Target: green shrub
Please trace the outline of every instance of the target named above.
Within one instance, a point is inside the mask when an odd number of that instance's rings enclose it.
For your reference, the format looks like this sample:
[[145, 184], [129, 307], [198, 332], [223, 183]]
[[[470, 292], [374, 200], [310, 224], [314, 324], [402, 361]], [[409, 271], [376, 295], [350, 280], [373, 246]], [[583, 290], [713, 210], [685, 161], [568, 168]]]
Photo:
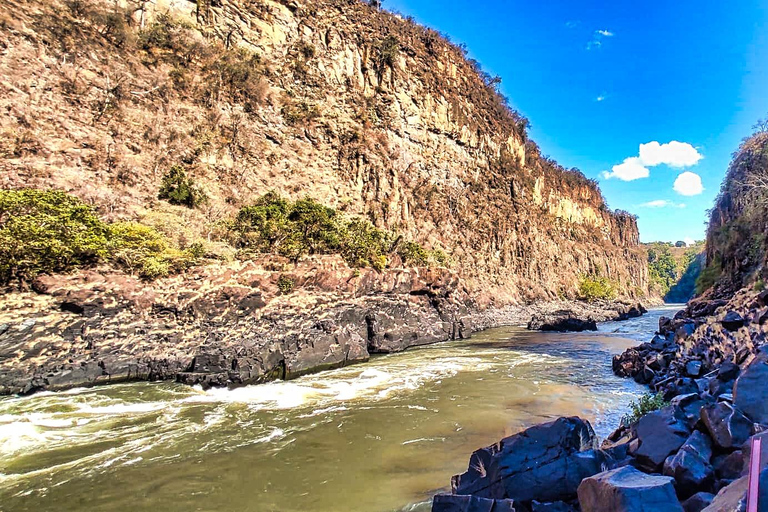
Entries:
[[[233, 241], [238, 247], [259, 252], [272, 252], [288, 257], [295, 261], [307, 254], [340, 254], [351, 267], [371, 267], [382, 271], [389, 263], [389, 256], [393, 249], [395, 236], [391, 232], [379, 229], [368, 221], [360, 218], [346, 219], [335, 210], [322, 205], [309, 198], [291, 202], [284, 199], [274, 192], [270, 192], [258, 199], [253, 205], [241, 208], [232, 225]], [[449, 258], [441, 251], [428, 252], [416, 243], [406, 241], [399, 245], [398, 253], [406, 264], [429, 266], [431, 259], [444, 265]]]
[[617, 296], [617, 288], [614, 282], [607, 278], [598, 276], [585, 276], [581, 278], [579, 285], [579, 297], [583, 300], [590, 302], [601, 300], [614, 300]]
[[622, 419], [622, 423], [626, 425], [630, 425], [638, 420], [643, 416], [649, 413], [663, 408], [669, 405], [669, 402], [664, 400], [663, 391], [656, 394], [646, 393], [640, 397], [637, 401], [634, 400], [630, 402], [631, 413], [626, 415]]
[[700, 295], [715, 285], [720, 278], [722, 273], [722, 265], [720, 259], [716, 258], [712, 263], [702, 270], [696, 282], [696, 294]]
[[30, 280], [40, 273], [51, 272], [64, 272], [78, 266], [95, 263], [107, 255], [107, 227], [96, 215], [92, 208], [76, 198], [59, 191], [23, 190], [0, 190], [0, 281], [6, 283], [14, 279]]
[[285, 294], [289, 294], [294, 290], [295, 284], [294, 280], [286, 276], [281, 275], [278, 280], [277, 285], [281, 293]]
[[398, 252], [405, 263], [417, 266], [426, 266], [429, 261], [429, 254], [422, 246], [414, 242], [409, 241], [402, 244]]
[[186, 251], [173, 247], [163, 235], [153, 228], [132, 222], [106, 224], [98, 218], [92, 208], [77, 198], [60, 191], [23, 190], [0, 190], [0, 282], [7, 283], [12, 280], [28, 281], [41, 273], [67, 272], [82, 267], [107, 261], [149, 280], [182, 271], [197, 263], [205, 251], [202, 244], [192, 244]]
[[110, 250], [110, 260], [145, 279], [154, 279], [183, 271], [194, 265], [204, 255], [204, 248], [200, 243], [193, 244], [184, 251], [170, 246], [166, 238], [155, 229], [138, 223], [128, 222], [111, 224], [109, 228], [110, 234], [109, 246]]
[[175, 165], [163, 176], [161, 187], [158, 196], [159, 199], [166, 200], [172, 204], [181, 205], [194, 208], [207, 201], [206, 195], [198, 189], [193, 180], [187, 176], [185, 169], [179, 165]]
[[377, 228], [364, 219], [354, 218], [347, 223], [341, 237], [340, 253], [349, 264], [354, 267], [366, 267], [370, 266], [382, 270], [386, 265], [386, 260], [382, 262], [381, 257], [389, 253], [393, 242], [391, 233]]

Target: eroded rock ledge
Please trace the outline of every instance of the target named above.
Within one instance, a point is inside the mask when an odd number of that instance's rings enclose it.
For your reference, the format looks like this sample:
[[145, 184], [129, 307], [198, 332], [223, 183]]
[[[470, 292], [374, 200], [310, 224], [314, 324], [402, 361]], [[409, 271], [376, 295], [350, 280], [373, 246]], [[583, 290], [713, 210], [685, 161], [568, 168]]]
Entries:
[[68, 276], [44, 276], [37, 279], [29, 292], [7, 292], [4, 297], [5, 311], [0, 314], [0, 395], [140, 380], [176, 380], [189, 385], [235, 386], [296, 377], [308, 373], [365, 361], [374, 353], [398, 352], [414, 346], [467, 337], [474, 331], [502, 325], [526, 325], [534, 315], [562, 314], [570, 308], [573, 318], [618, 319], [639, 306], [620, 304], [545, 303], [529, 306], [478, 303], [470, 297], [456, 274], [446, 269], [393, 269], [382, 272], [350, 269], [339, 257], [309, 258], [296, 265], [270, 257], [262, 260], [201, 267], [184, 275], [149, 283], [102, 268]]

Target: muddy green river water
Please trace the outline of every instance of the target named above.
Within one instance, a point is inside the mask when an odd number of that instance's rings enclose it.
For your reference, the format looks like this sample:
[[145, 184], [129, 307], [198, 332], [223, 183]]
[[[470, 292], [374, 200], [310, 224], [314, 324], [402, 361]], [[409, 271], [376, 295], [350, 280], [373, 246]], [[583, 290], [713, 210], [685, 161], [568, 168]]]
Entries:
[[602, 324], [598, 333], [542, 334], [515, 328], [495, 329], [476, 334], [469, 340], [448, 342], [373, 359], [368, 363], [288, 381], [234, 389], [201, 390], [168, 383], [140, 383], [0, 399], [0, 511], [218, 511], [341, 512], [428, 511], [430, 495], [449, 486], [451, 475], [465, 470], [470, 452], [531, 425], [563, 415], [579, 415], [590, 419], [599, 435], [606, 435], [617, 425], [630, 400], [644, 391], [632, 381], [614, 377], [610, 367], [611, 356], [650, 338], [666, 308], [626, 322]]

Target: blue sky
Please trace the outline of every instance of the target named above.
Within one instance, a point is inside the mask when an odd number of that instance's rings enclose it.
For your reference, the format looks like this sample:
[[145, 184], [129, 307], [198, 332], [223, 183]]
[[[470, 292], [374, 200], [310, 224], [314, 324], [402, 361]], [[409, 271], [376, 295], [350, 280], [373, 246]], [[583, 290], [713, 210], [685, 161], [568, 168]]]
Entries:
[[[635, 2], [620, 0], [609, 2], [566, 0], [524, 1], [520, 0], [385, 0], [383, 7], [407, 15], [450, 36], [454, 42], [467, 44], [470, 54], [489, 72], [502, 77], [502, 92], [510, 98], [510, 104], [531, 120], [530, 134], [547, 154], [566, 167], [579, 167], [588, 177], [597, 178], [610, 206], [638, 214], [642, 241], [703, 239], [707, 210], [712, 207], [731, 156], [758, 118], [768, 116], [768, 0], [740, 0], [733, 2], [691, 0]], [[686, 171], [700, 175], [704, 191], [684, 197], [673, 189], [677, 176]], [[625, 181], [604, 175], [633, 156], [616, 174], [632, 178], [648, 169], [649, 177]], [[640, 159], [640, 145], [655, 141], [663, 145], [675, 140], [690, 146], [646, 146], [645, 157]], [[689, 175], [679, 189], [689, 193], [698, 192], [694, 178]]]

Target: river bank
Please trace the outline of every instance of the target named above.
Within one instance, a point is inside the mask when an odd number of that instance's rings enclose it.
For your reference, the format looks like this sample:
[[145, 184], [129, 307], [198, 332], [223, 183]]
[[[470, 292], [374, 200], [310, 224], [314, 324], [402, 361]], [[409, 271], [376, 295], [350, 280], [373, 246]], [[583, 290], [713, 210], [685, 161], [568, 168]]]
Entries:
[[171, 382], [123, 384], [0, 399], [0, 503], [12, 510], [49, 510], [138, 511], [237, 510], [254, 512], [423, 511], [430, 510], [432, 493], [449, 490], [449, 477], [462, 470], [469, 452], [505, 436], [565, 413], [589, 418], [599, 435], [606, 436], [644, 388], [630, 379], [617, 378], [610, 370], [610, 358], [646, 338], [665, 311], [654, 310], [640, 318], [599, 324], [597, 332], [567, 333], [535, 332], [516, 327], [493, 329], [476, 333], [471, 338], [413, 348], [399, 353], [373, 355], [368, 363], [256, 386], [204, 390]]
[[520, 304], [508, 297], [470, 294], [456, 274], [446, 269], [389, 269], [383, 272], [350, 269], [340, 258], [308, 258], [294, 266], [271, 257], [263, 261], [235, 262], [225, 266], [210, 265], [152, 283], [106, 269], [87, 270], [73, 275], [40, 276], [28, 292], [6, 291], [4, 298], [5, 310], [0, 313], [0, 395], [126, 382], [170, 380], [206, 388], [262, 383], [277, 379], [292, 379], [306, 374], [367, 361], [372, 354], [397, 352], [412, 347], [463, 338], [481, 330], [506, 325], [526, 325], [534, 319], [537, 327], [558, 329], [564, 321], [569, 329], [594, 328], [594, 322], [637, 316], [645, 309], [635, 303], [588, 303], [576, 301], [542, 300], [533, 304]]

